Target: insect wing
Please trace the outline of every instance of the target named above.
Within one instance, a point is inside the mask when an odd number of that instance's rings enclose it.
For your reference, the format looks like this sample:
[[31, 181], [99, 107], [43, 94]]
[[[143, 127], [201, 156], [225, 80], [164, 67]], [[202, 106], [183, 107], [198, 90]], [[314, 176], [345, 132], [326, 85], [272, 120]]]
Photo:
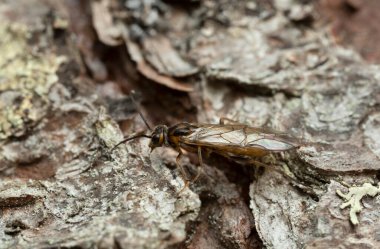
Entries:
[[244, 125], [199, 125], [190, 135], [183, 137], [183, 142], [203, 146], [211, 147], [215, 146], [220, 147], [226, 146], [255, 147], [270, 151], [283, 151], [292, 149], [298, 146], [297, 140], [283, 132], [278, 132], [268, 129], [251, 127]]

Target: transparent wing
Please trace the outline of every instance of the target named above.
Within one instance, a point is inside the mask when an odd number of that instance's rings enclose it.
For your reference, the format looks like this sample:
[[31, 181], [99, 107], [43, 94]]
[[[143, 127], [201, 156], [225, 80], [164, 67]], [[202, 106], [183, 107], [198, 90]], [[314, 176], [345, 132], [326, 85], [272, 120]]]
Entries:
[[248, 148], [249, 147], [254, 147], [264, 149], [270, 151], [283, 151], [292, 149], [299, 146], [299, 141], [283, 132], [275, 131], [270, 129], [251, 127], [244, 125], [198, 125], [191, 134], [183, 137], [180, 139], [185, 143], [211, 147], [215, 146], [219, 147], [224, 146], [235, 146]]

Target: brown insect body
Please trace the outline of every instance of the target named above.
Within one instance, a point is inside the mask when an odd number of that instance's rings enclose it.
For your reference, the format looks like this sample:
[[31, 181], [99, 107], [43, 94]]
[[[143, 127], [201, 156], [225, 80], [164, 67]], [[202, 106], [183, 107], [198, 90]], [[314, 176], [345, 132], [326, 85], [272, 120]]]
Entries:
[[[179, 153], [176, 160], [176, 163], [185, 181], [185, 185], [183, 189], [185, 189], [189, 182], [186, 178], [186, 174], [179, 161], [183, 153], [181, 149], [198, 153], [200, 165], [202, 166], [202, 151], [213, 152], [226, 157], [230, 157], [248, 159], [248, 162], [255, 163], [259, 165], [266, 165], [262, 163], [255, 161], [255, 159], [266, 155], [273, 152], [280, 152], [290, 150], [299, 147], [298, 141], [285, 133], [276, 131], [270, 129], [251, 127], [243, 124], [239, 124], [233, 121], [234, 124], [223, 124], [226, 118], [222, 118], [219, 124], [202, 124], [182, 123], [169, 127], [165, 125], [159, 125], [155, 127], [150, 135], [145, 134], [145, 132], [141, 132], [118, 143], [112, 150], [121, 144], [130, 140], [142, 137], [150, 138], [151, 140], [149, 145], [152, 152], [155, 148], [164, 146], [171, 147]], [[142, 114], [137, 110], [149, 130], [152, 130]], [[134, 100], [133, 93], [130, 97], [137, 107], [136, 101]], [[199, 170], [197, 176], [191, 181], [194, 181], [201, 175]]]
[[278, 152], [290, 150], [299, 146], [296, 140], [286, 134], [262, 128], [256, 128], [241, 124], [213, 124], [202, 124], [180, 123], [169, 128], [162, 125], [156, 127], [152, 133], [150, 145], [151, 149], [165, 145], [173, 148], [177, 150], [180, 148], [188, 149], [196, 151], [199, 147], [210, 150], [219, 154], [226, 155], [260, 157], [264, 156], [272, 152]]
[[[126, 139], [117, 144], [114, 148], [123, 143], [130, 140], [141, 137], [146, 137], [151, 139], [150, 144], [151, 151], [158, 147], [164, 146], [173, 148], [179, 153], [176, 160], [176, 164], [180, 170], [185, 182], [184, 190], [188, 186], [189, 182], [185, 171], [179, 162], [184, 150], [198, 153], [199, 160], [201, 167], [203, 163], [202, 156], [202, 151], [213, 152], [229, 158], [238, 158], [251, 163], [263, 166], [266, 165], [255, 160], [255, 158], [259, 158], [269, 154], [269, 153], [286, 151], [297, 148], [299, 145], [296, 139], [284, 133], [268, 129], [251, 127], [243, 124], [202, 124], [180, 123], [170, 127], [163, 125], [159, 125], [155, 127], [150, 135], [146, 135], [145, 132]], [[201, 175], [198, 167], [198, 175], [192, 180], [193, 182]]]

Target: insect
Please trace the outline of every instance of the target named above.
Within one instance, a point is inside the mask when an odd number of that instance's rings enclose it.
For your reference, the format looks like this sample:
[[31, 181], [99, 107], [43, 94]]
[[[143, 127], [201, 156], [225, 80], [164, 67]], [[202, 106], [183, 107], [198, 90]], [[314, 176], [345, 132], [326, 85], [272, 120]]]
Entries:
[[265, 167], [266, 165], [256, 160], [271, 153], [287, 151], [299, 147], [298, 140], [285, 133], [276, 131], [270, 129], [253, 127], [243, 124], [236, 123], [230, 124], [225, 123], [228, 119], [222, 118], [219, 124], [199, 124], [183, 122], [169, 127], [165, 125], [158, 125], [152, 130], [140, 112], [139, 113], [147, 127], [152, 131], [147, 135], [145, 131], [131, 137], [125, 139], [118, 143], [112, 150], [121, 144], [134, 139], [142, 137], [150, 138], [149, 146], [152, 152], [156, 148], [165, 146], [170, 147], [177, 151], [176, 165], [180, 170], [185, 182], [185, 188], [192, 182], [196, 181], [200, 174], [199, 167], [197, 175], [190, 181], [188, 180], [184, 169], [180, 164], [180, 160], [183, 154], [183, 150], [197, 153], [201, 168], [203, 165], [202, 153], [206, 152], [208, 153], [212, 152], [229, 158], [236, 157], [244, 159], [250, 163]]

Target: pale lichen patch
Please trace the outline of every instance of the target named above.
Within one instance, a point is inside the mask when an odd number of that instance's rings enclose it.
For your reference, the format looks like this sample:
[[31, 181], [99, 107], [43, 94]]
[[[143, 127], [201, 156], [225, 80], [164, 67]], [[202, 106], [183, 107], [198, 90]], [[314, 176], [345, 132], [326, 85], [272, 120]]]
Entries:
[[105, 110], [104, 107], [101, 107], [99, 113], [99, 117], [97, 123], [96, 121], [95, 127], [98, 137], [103, 140], [107, 147], [111, 148], [114, 146], [123, 139], [123, 136], [120, 130], [115, 122], [107, 115]]
[[49, 101], [47, 95], [52, 85], [58, 82], [58, 78], [56, 71], [65, 58], [48, 52], [33, 51], [29, 48], [28, 41], [30, 34], [24, 26], [20, 24], [2, 22], [0, 25], [0, 66], [1, 70], [0, 75], [0, 139], [5, 139], [11, 136], [22, 136], [28, 128], [43, 118], [47, 111], [49, 106]]
[[350, 221], [355, 225], [359, 224], [359, 221], [357, 215], [362, 209], [363, 208], [360, 202], [363, 197], [367, 195], [374, 197], [378, 194], [380, 193], [380, 186], [378, 187], [371, 185], [373, 184], [367, 183], [365, 183], [361, 186], [354, 186], [349, 188], [349, 192], [347, 194], [343, 194], [339, 189], [336, 193], [347, 201], [340, 206], [341, 209], [343, 209], [350, 206]]

